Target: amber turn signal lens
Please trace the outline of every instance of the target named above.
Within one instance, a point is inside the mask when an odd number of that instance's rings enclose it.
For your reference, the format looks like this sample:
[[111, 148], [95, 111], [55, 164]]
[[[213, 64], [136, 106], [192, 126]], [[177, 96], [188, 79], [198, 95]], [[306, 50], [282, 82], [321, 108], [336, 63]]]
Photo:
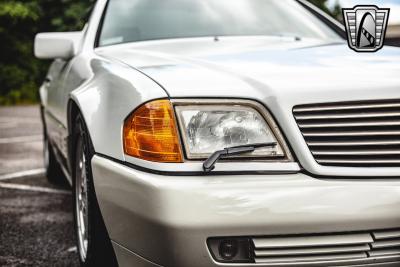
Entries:
[[182, 162], [182, 154], [179, 141], [177, 128], [171, 103], [167, 100], [157, 100], [147, 103], [140, 107], [127, 118], [124, 124], [123, 134], [124, 148], [125, 154], [142, 159], [157, 162], [172, 162], [177, 163]]

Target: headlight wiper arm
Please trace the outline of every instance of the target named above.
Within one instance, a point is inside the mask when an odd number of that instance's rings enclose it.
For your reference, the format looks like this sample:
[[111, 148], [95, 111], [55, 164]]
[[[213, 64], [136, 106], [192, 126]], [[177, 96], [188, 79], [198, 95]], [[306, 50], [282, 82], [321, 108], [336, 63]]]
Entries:
[[204, 161], [203, 166], [203, 168], [204, 172], [208, 172], [212, 171], [215, 167], [216, 162], [222, 158], [224, 158], [232, 156], [246, 153], [250, 153], [257, 149], [257, 148], [266, 147], [273, 147], [277, 146], [277, 142], [271, 142], [269, 143], [264, 143], [250, 144], [239, 146], [232, 147], [221, 150], [216, 151], [212, 154], [210, 155], [208, 159]]

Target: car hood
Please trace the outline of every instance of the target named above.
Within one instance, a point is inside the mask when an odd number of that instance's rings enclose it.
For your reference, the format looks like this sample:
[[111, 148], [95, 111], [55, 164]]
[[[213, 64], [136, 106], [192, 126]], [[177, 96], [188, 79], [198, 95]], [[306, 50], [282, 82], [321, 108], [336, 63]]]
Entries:
[[[376, 53], [357, 53], [353, 51], [343, 42], [324, 41], [312, 39], [297, 40], [289, 37], [223, 37], [221, 38], [199, 38], [141, 42], [97, 49], [97, 53], [109, 58], [119, 60], [144, 73], [161, 85], [171, 97], [225, 97], [256, 98], [261, 100], [267, 97], [281, 97], [292, 98], [299, 96], [292, 104], [299, 102], [319, 101], [320, 96], [325, 98], [331, 94], [330, 100], [376, 98], [379, 90], [387, 89], [386, 97], [390, 96], [389, 92], [395, 89], [397, 97], [400, 81], [400, 49], [387, 47]], [[308, 94], [308, 99], [303, 98]]]

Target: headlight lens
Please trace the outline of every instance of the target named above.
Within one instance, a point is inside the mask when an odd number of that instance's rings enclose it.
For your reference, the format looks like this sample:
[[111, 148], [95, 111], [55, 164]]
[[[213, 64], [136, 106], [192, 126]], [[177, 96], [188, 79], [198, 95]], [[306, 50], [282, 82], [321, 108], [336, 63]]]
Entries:
[[258, 149], [252, 153], [239, 157], [258, 157], [271, 158], [284, 157], [285, 154], [271, 127], [260, 113], [255, 108], [239, 105], [217, 105], [175, 106], [180, 125], [183, 141], [185, 145], [186, 154], [189, 159], [201, 159], [206, 158], [215, 151], [229, 147], [250, 144], [276, 142], [278, 146]]

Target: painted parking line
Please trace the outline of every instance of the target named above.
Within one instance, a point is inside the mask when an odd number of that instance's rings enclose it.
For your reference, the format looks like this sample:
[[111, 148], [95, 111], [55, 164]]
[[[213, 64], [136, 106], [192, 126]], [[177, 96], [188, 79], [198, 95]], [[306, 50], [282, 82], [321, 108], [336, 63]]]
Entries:
[[16, 137], [4, 138], [0, 138], [0, 144], [6, 144], [21, 143], [34, 142], [43, 140], [43, 136], [41, 135], [36, 135], [32, 136], [26, 136]]
[[43, 168], [39, 168], [41, 169], [35, 169], [24, 171], [7, 174], [0, 175], [0, 181], [9, 180], [19, 178], [24, 178], [34, 176], [41, 175], [45, 174], [45, 169]]
[[77, 252], [77, 248], [78, 247], [74, 246], [69, 248], [68, 247], [67, 252], [72, 253], [76, 253]]
[[66, 190], [55, 189], [44, 187], [34, 186], [18, 184], [4, 183], [0, 182], [0, 188], [7, 189], [19, 190], [28, 191], [39, 192], [46, 193], [63, 194], [67, 195], [71, 194], [71, 192]]

